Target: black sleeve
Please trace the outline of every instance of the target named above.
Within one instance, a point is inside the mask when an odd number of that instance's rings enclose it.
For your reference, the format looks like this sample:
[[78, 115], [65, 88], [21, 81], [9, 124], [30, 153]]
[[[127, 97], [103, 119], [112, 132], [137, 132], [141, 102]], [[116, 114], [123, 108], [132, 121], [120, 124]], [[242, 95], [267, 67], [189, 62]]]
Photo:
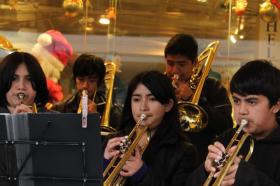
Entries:
[[204, 164], [201, 164], [200, 166], [191, 173], [187, 179], [187, 180], [185, 185], [188, 186], [194, 186], [203, 185], [203, 184], [206, 180], [207, 179], [207, 175], [205, 170], [204, 168]]
[[122, 113], [122, 109], [121, 105], [120, 105], [116, 103], [111, 107], [110, 120], [110, 126], [114, 128], [114, 129], [118, 129], [120, 125], [120, 122]]
[[263, 172], [259, 170], [252, 164], [248, 162], [242, 161], [241, 161], [238, 168], [236, 176], [235, 185], [241, 185], [260, 186], [279, 186], [280, 184], [280, 176], [278, 173], [278, 177], [277, 180], [273, 180], [270, 178]]
[[231, 106], [226, 89], [222, 86], [220, 82], [213, 79], [209, 78], [205, 83], [203, 90], [202, 96], [199, 102], [199, 104], [206, 112], [208, 116], [208, 123], [207, 130], [211, 131], [215, 134], [218, 135], [224, 131], [229, 128], [232, 128], [233, 124], [231, 116]]

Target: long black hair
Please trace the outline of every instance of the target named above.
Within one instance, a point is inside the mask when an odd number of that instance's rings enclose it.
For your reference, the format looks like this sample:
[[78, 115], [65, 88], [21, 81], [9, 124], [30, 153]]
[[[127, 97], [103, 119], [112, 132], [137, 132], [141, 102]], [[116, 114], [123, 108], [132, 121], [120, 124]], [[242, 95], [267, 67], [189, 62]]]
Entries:
[[5, 57], [0, 64], [0, 106], [5, 107], [9, 104], [8, 103], [6, 97], [6, 93], [10, 90], [14, 75], [17, 69], [20, 64], [25, 64], [31, 78], [31, 81], [32, 87], [36, 92], [35, 103], [44, 106], [47, 102], [49, 98], [49, 91], [48, 93], [46, 78], [42, 69], [37, 59], [32, 55], [28, 53], [24, 52], [13, 52]]
[[157, 71], [147, 71], [140, 73], [133, 78], [129, 84], [122, 115], [120, 127], [120, 130], [127, 134], [128, 134], [135, 125], [135, 121], [132, 114], [131, 103], [132, 95], [135, 90], [140, 83], [147, 87], [156, 99], [162, 104], [167, 104], [170, 102], [170, 98], [174, 103], [174, 105], [170, 111], [165, 114], [163, 119], [161, 123], [158, 127], [155, 136], [163, 136], [168, 133], [184, 138], [184, 135], [180, 125], [179, 119], [179, 115], [176, 97], [174, 89], [169, 78], [163, 74]]

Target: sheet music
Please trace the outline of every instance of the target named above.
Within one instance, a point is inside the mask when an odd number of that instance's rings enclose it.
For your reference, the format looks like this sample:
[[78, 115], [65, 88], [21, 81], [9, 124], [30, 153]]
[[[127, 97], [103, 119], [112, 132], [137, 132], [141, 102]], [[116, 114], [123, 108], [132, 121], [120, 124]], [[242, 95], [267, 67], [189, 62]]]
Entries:
[[[25, 114], [6, 114], [5, 116], [7, 131], [7, 137], [9, 141], [29, 140], [29, 133], [28, 116], [25, 112]], [[16, 148], [15, 149], [17, 165], [18, 170], [19, 169], [30, 152], [31, 149], [29, 144], [15, 144]], [[32, 164], [32, 158], [30, 158], [27, 163], [24, 167], [23, 172], [22, 170], [21, 175], [33, 175]], [[34, 186], [33, 181], [25, 181], [19, 180], [19, 186]]]
[[[0, 128], [2, 136], [1, 141], [1, 148], [10, 158], [6, 159], [4, 156], [4, 165], [10, 164], [8, 175], [17, 178], [15, 183], [14, 181], [10, 182], [18, 186], [82, 186], [86, 185], [91, 186], [98, 186], [102, 184], [102, 162], [101, 139], [99, 126], [100, 122], [100, 115], [97, 113], [89, 113], [87, 119], [89, 123], [94, 123], [93, 125], [89, 125], [86, 129], [81, 127], [81, 114], [71, 113], [40, 113], [34, 114], [31, 113], [27, 114], [0, 114]], [[10, 174], [17, 171], [21, 174], [18, 175]], [[9, 148], [6, 148], [6, 141], [8, 141]], [[23, 168], [22, 171], [16, 170], [16, 168]], [[4, 181], [9, 179], [4, 177]]]

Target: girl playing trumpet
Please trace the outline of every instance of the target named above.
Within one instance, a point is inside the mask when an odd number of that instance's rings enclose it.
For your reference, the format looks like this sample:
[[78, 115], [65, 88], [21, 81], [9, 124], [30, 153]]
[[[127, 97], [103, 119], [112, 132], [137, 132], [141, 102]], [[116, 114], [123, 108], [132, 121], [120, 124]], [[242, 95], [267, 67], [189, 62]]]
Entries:
[[[176, 96], [169, 79], [164, 75], [156, 71], [147, 71], [139, 74], [133, 78], [128, 87], [128, 93], [125, 102], [120, 128], [121, 136], [126, 135], [132, 130], [139, 119], [144, 113], [145, 117], [140, 124], [147, 126], [149, 132], [145, 133], [141, 139], [138, 147], [130, 158], [126, 161], [119, 174], [127, 179], [126, 185], [182, 185], [186, 177], [196, 166], [196, 151], [193, 145], [188, 142], [185, 138], [179, 123], [179, 119]], [[115, 156], [123, 156], [118, 147], [122, 144], [126, 137], [116, 137], [109, 140], [104, 152], [105, 166]], [[143, 151], [142, 145], [146, 143], [149, 137], [151, 138]]]
[[44, 106], [48, 100], [48, 91], [45, 76], [36, 58], [30, 54], [25, 52], [13, 52], [4, 58], [0, 64], [0, 113], [14, 113], [35, 112], [38, 110], [32, 105], [38, 105], [42, 106], [38, 112], [45, 112]]

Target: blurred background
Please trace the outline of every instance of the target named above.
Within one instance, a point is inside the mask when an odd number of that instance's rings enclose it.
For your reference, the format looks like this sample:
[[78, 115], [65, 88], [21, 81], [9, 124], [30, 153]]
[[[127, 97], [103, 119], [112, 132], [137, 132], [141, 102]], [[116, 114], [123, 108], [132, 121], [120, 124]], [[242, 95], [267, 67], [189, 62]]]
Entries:
[[278, 11], [280, 7], [280, 1], [276, 0], [149, 0], [0, 0], [0, 36], [1, 57], [14, 50], [31, 51], [38, 41], [38, 36], [49, 30], [56, 30], [61, 32], [72, 46], [73, 54], [68, 58], [68, 62], [61, 75], [61, 80], [66, 99], [73, 89], [73, 83], [71, 77], [71, 65], [78, 55], [85, 52], [92, 53], [111, 61], [115, 61], [120, 67], [118, 75], [120, 80], [125, 84], [138, 72], [149, 69], [156, 69], [164, 72], [165, 61], [163, 55], [163, 50], [170, 37], [177, 33], [185, 33], [193, 35], [198, 41], [201, 52], [211, 41], [217, 40], [221, 42], [211, 69], [218, 74], [223, 84], [227, 87], [232, 74], [243, 64], [250, 60], [257, 58], [267, 59], [280, 66], [280, 48], [279, 44], [280, 38], [278, 21], [280, 17]]

